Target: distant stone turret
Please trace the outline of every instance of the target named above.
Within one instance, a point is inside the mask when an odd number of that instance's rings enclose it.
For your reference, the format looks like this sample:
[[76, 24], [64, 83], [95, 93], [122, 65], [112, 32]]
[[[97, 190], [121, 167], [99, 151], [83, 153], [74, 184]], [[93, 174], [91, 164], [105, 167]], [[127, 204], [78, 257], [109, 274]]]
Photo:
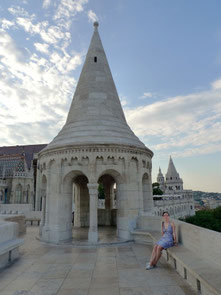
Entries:
[[159, 171], [157, 177], [157, 182], [159, 183], [159, 187], [164, 193], [165, 189], [164, 177], [161, 171], [161, 169], [159, 166]]
[[178, 172], [177, 172], [173, 162], [172, 159], [171, 155], [170, 157], [169, 164], [167, 172], [165, 176], [165, 193], [172, 193], [176, 191], [182, 191], [183, 189], [183, 181], [180, 177]]

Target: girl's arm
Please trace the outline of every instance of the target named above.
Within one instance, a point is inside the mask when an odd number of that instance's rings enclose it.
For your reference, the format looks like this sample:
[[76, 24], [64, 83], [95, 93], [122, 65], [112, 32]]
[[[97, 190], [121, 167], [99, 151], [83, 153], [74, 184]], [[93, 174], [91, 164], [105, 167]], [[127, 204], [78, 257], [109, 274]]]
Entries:
[[161, 231], [162, 237], [164, 233], [163, 230], [163, 226], [164, 222], [162, 222], [161, 225]]
[[176, 224], [172, 223], [173, 233], [174, 244], [177, 244], [176, 237], [176, 230], [175, 225]]

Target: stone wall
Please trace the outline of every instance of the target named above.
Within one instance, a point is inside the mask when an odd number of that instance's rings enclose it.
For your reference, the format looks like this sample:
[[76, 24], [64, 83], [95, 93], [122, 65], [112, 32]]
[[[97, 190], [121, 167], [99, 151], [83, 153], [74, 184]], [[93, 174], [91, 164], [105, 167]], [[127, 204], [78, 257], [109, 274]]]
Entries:
[[25, 214], [27, 212], [32, 211], [33, 205], [31, 204], [0, 204], [0, 214], [15, 214], [17, 213], [22, 214], [20, 213]]
[[25, 233], [26, 233], [25, 216], [23, 215], [0, 215], [0, 219], [6, 221], [16, 223], [18, 224], [18, 234], [21, 235]]

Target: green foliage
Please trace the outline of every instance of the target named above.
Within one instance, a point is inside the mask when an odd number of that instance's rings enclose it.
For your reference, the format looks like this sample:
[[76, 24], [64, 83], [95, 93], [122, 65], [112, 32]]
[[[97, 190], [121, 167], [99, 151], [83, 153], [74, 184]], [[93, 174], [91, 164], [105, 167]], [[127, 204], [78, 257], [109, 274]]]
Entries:
[[101, 199], [105, 199], [104, 187], [103, 184], [100, 183], [98, 186], [98, 198]]
[[163, 195], [163, 191], [159, 188], [159, 184], [160, 183], [156, 182], [152, 184], [153, 191], [153, 195]]
[[220, 232], [221, 232], [221, 206], [220, 206], [215, 209], [210, 209], [198, 211], [196, 213], [194, 216], [189, 216], [184, 219], [184, 221], [192, 224], [206, 228]]
[[163, 195], [163, 191], [161, 189], [157, 188], [153, 188], [153, 195]]

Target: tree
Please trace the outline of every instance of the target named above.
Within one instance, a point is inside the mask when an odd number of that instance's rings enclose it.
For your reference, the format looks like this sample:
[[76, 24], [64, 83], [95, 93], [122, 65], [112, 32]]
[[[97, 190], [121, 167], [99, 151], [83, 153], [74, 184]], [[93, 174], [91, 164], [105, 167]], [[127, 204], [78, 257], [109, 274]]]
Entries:
[[210, 209], [197, 211], [195, 215], [186, 217], [183, 221], [199, 226], [213, 230], [220, 232], [221, 232], [221, 206], [220, 206], [215, 209]]
[[153, 191], [153, 195], [163, 195], [163, 191], [159, 188], [159, 184], [160, 183], [156, 182], [152, 184]]
[[103, 184], [100, 183], [98, 186], [98, 198], [101, 199], [105, 199], [104, 187]]

